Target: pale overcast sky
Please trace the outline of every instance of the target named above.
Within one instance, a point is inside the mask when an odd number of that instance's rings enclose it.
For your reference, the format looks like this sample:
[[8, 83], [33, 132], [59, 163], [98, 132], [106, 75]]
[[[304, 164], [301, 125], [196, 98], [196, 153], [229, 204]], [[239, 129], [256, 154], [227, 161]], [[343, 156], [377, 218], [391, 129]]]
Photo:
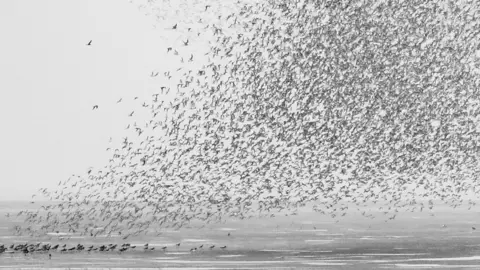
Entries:
[[[1, 0], [0, 5], [0, 31], [2, 38], [0, 45], [0, 122], [1, 126], [0, 139], [0, 200], [28, 200], [40, 187], [54, 187], [60, 180], [64, 180], [74, 173], [83, 173], [90, 166], [103, 166], [108, 157], [105, 150], [110, 136], [120, 137], [128, 120], [126, 116], [134, 106], [128, 102], [133, 96], [148, 97], [159, 85], [150, 78], [151, 72], [169, 64], [170, 59], [164, 57], [167, 45], [161, 29], [154, 29], [152, 18], [144, 15], [135, 3], [121, 0], [88, 0], [69, 1], [61, 0], [37, 1]], [[120, 105], [115, 102], [121, 97], [128, 101]], [[92, 105], [98, 105], [99, 109], [92, 112]], [[85, 46], [92, 39], [92, 47]]]

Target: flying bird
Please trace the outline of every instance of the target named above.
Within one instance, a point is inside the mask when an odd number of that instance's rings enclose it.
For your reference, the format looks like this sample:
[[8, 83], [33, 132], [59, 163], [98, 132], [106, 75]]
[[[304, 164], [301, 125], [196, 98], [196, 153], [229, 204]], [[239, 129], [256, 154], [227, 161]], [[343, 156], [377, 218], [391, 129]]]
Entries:
[[98, 109], [98, 105], [94, 105], [92, 110]]
[[91, 40], [85, 45], [90, 46], [91, 46], [92, 42], [92, 40]]

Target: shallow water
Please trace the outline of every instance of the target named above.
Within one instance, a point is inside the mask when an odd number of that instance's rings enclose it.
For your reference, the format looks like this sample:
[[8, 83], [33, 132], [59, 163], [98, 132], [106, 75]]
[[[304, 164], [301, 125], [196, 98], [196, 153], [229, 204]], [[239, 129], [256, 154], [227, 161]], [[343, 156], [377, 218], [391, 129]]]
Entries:
[[[121, 253], [117, 251], [105, 252], [51, 252], [53, 258], [48, 260], [48, 253], [37, 252], [26, 256], [17, 252], [7, 252], [0, 255], [0, 269], [29, 268], [68, 268], [124, 269], [144, 267], [150, 269], [154, 268], [169, 269], [263, 269], [267, 268], [284, 269], [306, 268], [325, 269], [426, 269], [431, 268], [454, 269], [480, 269], [480, 232], [472, 231], [471, 227], [477, 224], [475, 211], [436, 211], [433, 217], [429, 213], [399, 214], [396, 220], [386, 222], [382, 219], [367, 219], [358, 215], [345, 218], [336, 223], [325, 217], [305, 211], [296, 216], [236, 221], [229, 221], [224, 224], [213, 224], [201, 229], [187, 228], [176, 231], [163, 230], [161, 235], [154, 237], [142, 236], [125, 240], [120, 237], [87, 237], [76, 234], [52, 233], [41, 238], [32, 239], [24, 236], [12, 236], [10, 228], [15, 224], [20, 224], [22, 220], [6, 219], [3, 213], [9, 212], [14, 213], [22, 208], [25, 204], [0, 202], [0, 243], [7, 245], [29, 242], [34, 243], [38, 242], [67, 245], [67, 248], [80, 244], [97, 246], [110, 243], [130, 243], [138, 248]], [[145, 243], [157, 249], [153, 251], [142, 251]], [[219, 246], [227, 246], [226, 250], [220, 250]], [[164, 246], [168, 246], [166, 251], [160, 250]], [[196, 246], [197, 251], [189, 252]], [[181, 243], [180, 247], [176, 247], [175, 243]], [[212, 245], [216, 246], [212, 249], [208, 249]], [[447, 227], [441, 228], [444, 223]]]

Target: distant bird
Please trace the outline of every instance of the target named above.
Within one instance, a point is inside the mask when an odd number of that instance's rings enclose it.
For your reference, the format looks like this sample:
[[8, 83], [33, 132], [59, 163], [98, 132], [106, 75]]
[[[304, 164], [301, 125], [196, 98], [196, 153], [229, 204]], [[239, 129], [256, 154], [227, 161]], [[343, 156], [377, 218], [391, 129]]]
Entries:
[[94, 105], [92, 110], [98, 109], [98, 105]]
[[164, 252], [167, 248], [167, 246], [165, 246], [161, 248]]
[[472, 230], [476, 230], [476, 228], [474, 227], [472, 227]]
[[177, 24], [176, 24], [171, 28], [173, 29], [177, 29]]
[[122, 98], [121, 98], [116, 102], [119, 103], [122, 101]]
[[213, 245], [208, 248], [211, 249], [212, 249], [216, 246], [214, 245]]
[[53, 258], [52, 257], [51, 253], [50, 255], [49, 253], [49, 259]]
[[230, 231], [227, 236], [229, 236], [230, 238], [231, 234]]
[[92, 42], [92, 40], [91, 40], [85, 45], [90, 46], [91, 46]]
[[188, 38], [186, 41], [183, 41], [184, 45], [187, 46], [188, 46], [189, 42]]
[[227, 248], [227, 247], [228, 246], [219, 247], [223, 250]]
[[206, 5], [205, 7], [205, 11], [207, 11], [207, 10], [210, 6], [211, 5]]
[[133, 116], [134, 112], [133, 110], [129, 115], [130, 117]]
[[172, 47], [168, 47], [167, 49], [167, 53], [172, 50]]

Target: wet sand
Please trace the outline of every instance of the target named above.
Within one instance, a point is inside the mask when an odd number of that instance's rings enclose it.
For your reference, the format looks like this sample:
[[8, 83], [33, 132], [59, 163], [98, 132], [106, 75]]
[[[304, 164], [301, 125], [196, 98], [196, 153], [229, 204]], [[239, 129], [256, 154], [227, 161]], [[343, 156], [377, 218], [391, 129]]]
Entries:
[[[77, 251], [63, 252], [53, 251], [51, 261], [48, 257], [48, 253], [37, 252], [25, 255], [19, 252], [0, 254], [0, 269], [36, 268], [107, 269], [149, 268], [162, 269], [296, 269], [300, 268], [325, 269], [480, 269], [480, 233], [470, 228], [476, 225], [478, 212], [461, 210], [454, 211], [439, 208], [432, 217], [429, 213], [401, 213], [396, 220], [386, 222], [382, 219], [368, 219], [358, 215], [348, 216], [337, 223], [330, 219], [306, 210], [296, 216], [236, 221], [229, 221], [223, 224], [214, 224], [201, 229], [193, 228], [185, 228], [178, 231], [163, 230], [161, 235], [156, 237], [144, 236], [123, 240], [119, 237], [84, 237], [78, 234], [70, 235], [58, 234], [32, 239], [25, 237], [12, 236], [9, 228], [19, 220], [6, 220], [2, 212], [0, 221], [0, 242], [6, 245], [24, 243], [37, 243], [66, 244], [67, 248], [82, 244], [86, 246], [113, 243], [130, 243], [137, 246], [137, 250], [98, 252]], [[153, 251], [142, 251], [145, 243], [157, 249]], [[197, 247], [197, 252], [189, 252], [193, 247]], [[160, 248], [167, 245], [167, 249], [164, 253]], [[226, 250], [220, 250], [219, 246], [227, 246]], [[0, 208], [4, 212], [12, 207]], [[215, 249], [209, 250], [210, 245], [215, 245]], [[180, 247], [174, 246], [178, 242], [182, 243]], [[447, 227], [441, 228], [444, 223]]]

